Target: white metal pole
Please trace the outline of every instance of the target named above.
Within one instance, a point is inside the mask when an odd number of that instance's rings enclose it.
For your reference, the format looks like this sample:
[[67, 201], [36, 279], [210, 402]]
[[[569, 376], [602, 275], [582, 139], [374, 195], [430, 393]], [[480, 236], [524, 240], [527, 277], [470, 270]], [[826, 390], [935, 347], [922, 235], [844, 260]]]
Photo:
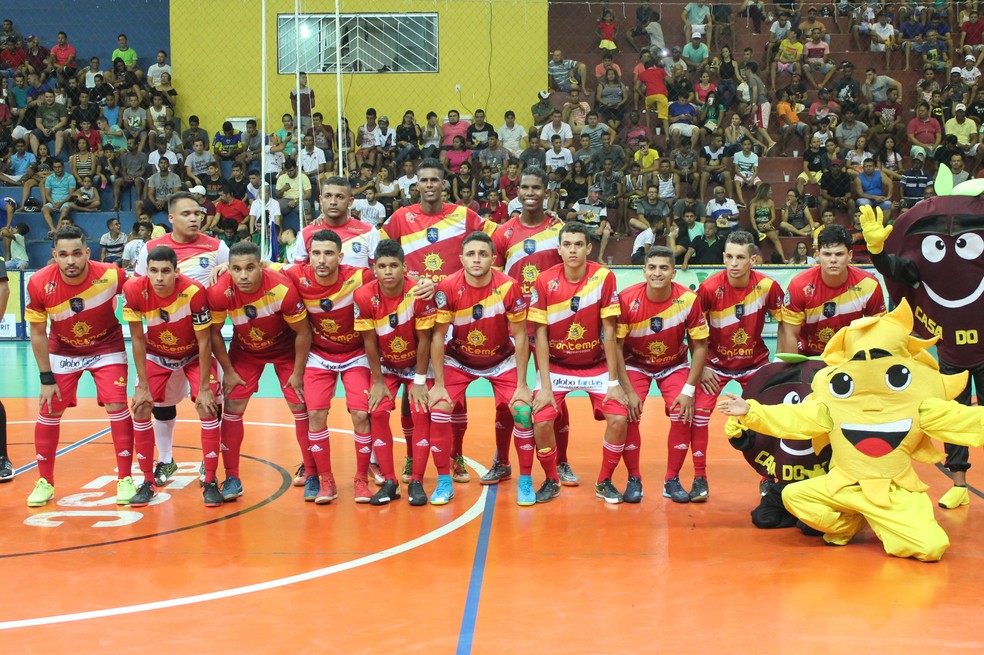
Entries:
[[343, 147], [345, 136], [343, 129], [342, 76], [341, 62], [340, 27], [340, 0], [335, 0], [335, 53], [336, 79], [337, 127], [337, 139], [338, 143], [337, 147], [338, 167], [339, 175], [344, 177], [346, 175], [345, 166], [345, 156]]
[[299, 159], [301, 150], [300, 143], [303, 137], [302, 126], [300, 77], [301, 69], [300, 46], [300, 0], [295, 0], [294, 7], [295, 39], [295, 120], [294, 127], [297, 133], [297, 138], [294, 145], [295, 155], [297, 162], [299, 193], [298, 211], [300, 228], [305, 227], [305, 219], [302, 177], [305, 173], [301, 169]]
[[[267, 0], [262, 0], [261, 7], [261, 90], [260, 128], [262, 143], [260, 160], [261, 178], [260, 188], [257, 196], [261, 203], [265, 203], [262, 185], [266, 184], [267, 158], [266, 146], [268, 142], [267, 101], [268, 92], [267, 87]], [[260, 247], [261, 259], [265, 252], [267, 221], [266, 205], [262, 204], [260, 218]]]

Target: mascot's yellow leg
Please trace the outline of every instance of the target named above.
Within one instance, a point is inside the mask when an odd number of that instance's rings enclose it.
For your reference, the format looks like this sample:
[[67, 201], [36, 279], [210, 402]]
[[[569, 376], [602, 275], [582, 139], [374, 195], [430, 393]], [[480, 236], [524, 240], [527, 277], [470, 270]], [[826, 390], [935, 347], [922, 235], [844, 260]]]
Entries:
[[890, 492], [891, 508], [887, 509], [868, 504], [870, 508], [864, 510], [865, 515], [876, 534], [882, 540], [886, 553], [900, 557], [912, 557], [922, 561], [938, 561], [949, 546], [949, 540], [945, 532], [935, 520], [932, 500], [925, 492], [913, 492], [894, 486]]
[[783, 503], [790, 512], [809, 526], [824, 533], [824, 540], [831, 545], [846, 545], [865, 524], [865, 519], [856, 509], [841, 503], [830, 495], [825, 485], [825, 475], [791, 484], [785, 487], [782, 493]]

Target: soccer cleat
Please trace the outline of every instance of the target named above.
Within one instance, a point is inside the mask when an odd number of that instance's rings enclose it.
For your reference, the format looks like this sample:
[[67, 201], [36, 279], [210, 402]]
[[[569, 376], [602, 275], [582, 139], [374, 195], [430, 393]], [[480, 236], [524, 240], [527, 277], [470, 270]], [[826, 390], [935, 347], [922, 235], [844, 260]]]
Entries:
[[954, 509], [961, 506], [969, 504], [969, 496], [967, 487], [963, 486], [954, 486], [944, 494], [939, 501], [939, 506], [945, 509]]
[[221, 494], [225, 502], [234, 502], [243, 495], [243, 487], [240, 479], [234, 476], [228, 476], [221, 486]]
[[117, 485], [116, 505], [127, 505], [130, 503], [130, 499], [137, 493], [137, 489], [131, 476], [128, 476], [118, 480]]
[[438, 484], [435, 490], [430, 497], [430, 504], [435, 505], [445, 505], [454, 497], [454, 493], [452, 481], [453, 477], [446, 475], [438, 475]]
[[221, 492], [219, 489], [218, 482], [213, 480], [212, 482], [206, 483], [203, 487], [203, 495], [204, 505], [207, 507], [215, 507], [222, 506], [225, 501]]
[[623, 500], [627, 503], [640, 503], [644, 495], [642, 485], [641, 478], [637, 477], [629, 477], [623, 497]]
[[536, 503], [546, 503], [559, 496], [560, 495], [561, 485], [558, 480], [554, 480], [546, 479], [539, 490], [536, 492], [535, 497]]
[[14, 470], [11, 460], [5, 455], [0, 455], [0, 482], [7, 482], [12, 480], [14, 476]]
[[376, 486], [381, 486], [385, 483], [386, 479], [382, 474], [378, 464], [370, 461], [368, 472], [370, 477], [372, 477], [373, 481]]
[[698, 503], [707, 502], [709, 495], [708, 483], [706, 477], [700, 476], [694, 479], [692, 487], [688, 497], [689, 497], [690, 502]]
[[27, 499], [27, 505], [30, 507], [42, 507], [55, 497], [54, 488], [45, 478], [40, 478], [37, 482], [34, 489]]
[[304, 464], [300, 464], [295, 473], [292, 484], [296, 487], [305, 486], [307, 477], [306, 472], [306, 468]]
[[561, 485], [574, 487], [579, 486], [580, 482], [579, 478], [574, 473], [569, 463], [567, 462], [558, 462], [557, 469], [559, 481]]
[[328, 504], [338, 497], [337, 487], [334, 478], [332, 474], [322, 474], [319, 481], [320, 487], [318, 495], [315, 499], [315, 504], [321, 505]]
[[155, 467], [154, 474], [155, 483], [157, 487], [161, 487], [174, 476], [178, 469], [177, 465], [173, 460], [170, 462], [158, 462]]
[[454, 482], [459, 483], [468, 483], [471, 479], [465, 464], [464, 458], [460, 453], [452, 459], [451, 466], [451, 476]]
[[145, 507], [150, 504], [151, 500], [157, 496], [157, 490], [154, 483], [145, 481], [140, 486], [135, 493], [129, 500], [129, 506], [137, 508]]
[[595, 491], [597, 497], [603, 499], [606, 503], [613, 504], [619, 504], [623, 502], [623, 496], [612, 483], [610, 479], [606, 478], [601, 482], [596, 484]]
[[409, 504], [412, 506], [422, 506], [426, 505], [428, 500], [426, 492], [421, 481], [410, 480], [407, 491]]
[[320, 481], [318, 476], [314, 475], [311, 475], [306, 477], [303, 495], [304, 502], [314, 502], [320, 492]]
[[367, 478], [355, 477], [354, 480], [354, 499], [357, 504], [365, 504], [370, 502], [373, 494], [371, 492], [369, 488]]
[[411, 457], [406, 457], [403, 469], [401, 478], [403, 483], [408, 484], [411, 482], [412, 478], [413, 458]]
[[481, 485], [495, 485], [507, 480], [511, 479], [511, 466], [496, 461], [490, 469], [485, 474], [481, 476], [480, 481]]
[[537, 502], [536, 495], [534, 491], [532, 477], [527, 475], [520, 475], [517, 487], [517, 504], [524, 507], [533, 505]]
[[679, 503], [686, 503], [690, 502], [690, 497], [687, 491], [681, 485], [678, 477], [674, 477], [664, 482], [663, 496], [670, 499], [674, 502]]
[[385, 481], [378, 491], [370, 498], [370, 504], [376, 506], [388, 504], [391, 501], [399, 499], [399, 485], [395, 479]]

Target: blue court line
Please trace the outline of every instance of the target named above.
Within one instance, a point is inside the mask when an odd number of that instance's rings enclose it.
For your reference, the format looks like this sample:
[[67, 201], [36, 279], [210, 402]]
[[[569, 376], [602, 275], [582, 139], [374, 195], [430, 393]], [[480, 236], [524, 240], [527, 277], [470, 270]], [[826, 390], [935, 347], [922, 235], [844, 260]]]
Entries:
[[[65, 454], [100, 437], [105, 435], [111, 431], [109, 427], [103, 430], [81, 440], [73, 443], [63, 448], [56, 451], [56, 457]], [[15, 475], [19, 475], [33, 468], [37, 467], [37, 461], [34, 462], [16, 469], [15, 471]]]
[[472, 648], [483, 579], [487, 556], [498, 485], [492, 485], [489, 489], [483, 512], [483, 517], [474, 559], [465, 606], [460, 629], [456, 655], [470, 655]]

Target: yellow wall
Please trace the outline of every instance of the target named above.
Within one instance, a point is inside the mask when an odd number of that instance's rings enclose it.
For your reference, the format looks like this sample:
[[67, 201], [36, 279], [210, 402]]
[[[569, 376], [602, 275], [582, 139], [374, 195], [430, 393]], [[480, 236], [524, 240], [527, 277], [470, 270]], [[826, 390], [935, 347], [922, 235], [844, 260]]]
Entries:
[[[355, 74], [343, 76], [343, 111], [353, 128], [363, 121], [365, 108], [374, 106], [380, 115], [388, 114], [395, 128], [406, 109], [413, 109], [420, 124], [429, 110], [444, 116], [449, 109], [457, 109], [464, 115], [483, 107], [492, 123], [498, 127], [507, 108], [516, 111], [518, 122], [529, 127], [531, 122], [529, 109], [546, 80], [547, 46], [547, 0], [342, 0], [341, 13], [439, 12], [439, 72], [434, 74]], [[171, 0], [171, 55], [175, 87], [179, 93], [177, 112], [186, 127], [188, 114], [199, 114], [202, 126], [213, 134], [228, 116], [260, 116], [260, 84], [261, 39], [260, 0]], [[268, 0], [268, 113], [271, 132], [280, 126], [280, 115], [290, 110], [289, 96], [295, 77], [277, 74], [276, 41], [277, 13], [293, 13], [293, 0]], [[316, 93], [316, 110], [322, 112], [330, 125], [337, 125], [335, 75], [309, 74], [309, 84]], [[331, 0], [316, 2], [301, 2], [301, 13], [322, 12], [334, 7]], [[455, 84], [461, 84], [460, 99], [455, 90]]]

